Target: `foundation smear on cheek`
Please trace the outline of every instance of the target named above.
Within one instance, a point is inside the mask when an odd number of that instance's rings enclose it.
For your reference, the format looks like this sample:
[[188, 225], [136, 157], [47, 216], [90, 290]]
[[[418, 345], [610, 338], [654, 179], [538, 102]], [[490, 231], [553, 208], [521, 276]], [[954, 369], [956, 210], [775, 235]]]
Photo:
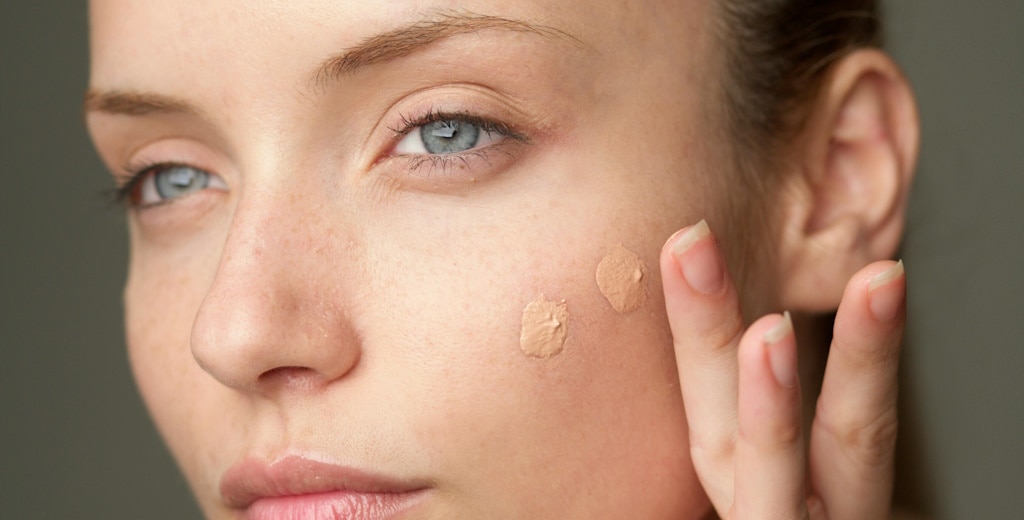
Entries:
[[522, 351], [529, 357], [545, 359], [560, 354], [563, 350], [567, 335], [567, 327], [568, 313], [565, 301], [558, 302], [546, 300], [543, 293], [538, 299], [528, 304], [523, 310], [520, 343]]
[[597, 265], [596, 280], [601, 291], [612, 307], [619, 313], [628, 313], [642, 306], [646, 298], [645, 283], [646, 273], [642, 262], [638, 255], [619, 244]]

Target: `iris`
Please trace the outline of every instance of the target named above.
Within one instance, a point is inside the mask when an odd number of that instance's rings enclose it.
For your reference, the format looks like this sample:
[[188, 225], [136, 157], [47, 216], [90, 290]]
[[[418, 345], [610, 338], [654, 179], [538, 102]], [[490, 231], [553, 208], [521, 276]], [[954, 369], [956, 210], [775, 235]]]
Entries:
[[202, 190], [209, 186], [211, 176], [206, 172], [185, 166], [172, 166], [167, 168], [154, 172], [153, 177], [156, 192], [162, 200], [168, 200], [180, 197], [189, 193]]
[[445, 154], [462, 152], [474, 148], [478, 143], [481, 131], [480, 127], [470, 122], [454, 119], [448, 119], [425, 124], [420, 127], [420, 135], [426, 151], [433, 154]]

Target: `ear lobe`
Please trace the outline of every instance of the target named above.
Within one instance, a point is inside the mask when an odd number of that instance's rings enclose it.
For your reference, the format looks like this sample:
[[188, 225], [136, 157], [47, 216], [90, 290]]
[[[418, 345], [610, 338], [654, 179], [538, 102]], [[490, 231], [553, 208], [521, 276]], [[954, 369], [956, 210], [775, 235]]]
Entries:
[[854, 52], [838, 63], [824, 84], [802, 135], [796, 142], [804, 149], [796, 151], [802, 171], [790, 173], [790, 209], [785, 218], [781, 262], [780, 296], [783, 307], [795, 311], [822, 312], [835, 309], [850, 276], [867, 263], [894, 255], [902, 234], [908, 193], [917, 154], [918, 130], [916, 110], [909, 86], [897, 68], [885, 54], [872, 49]]

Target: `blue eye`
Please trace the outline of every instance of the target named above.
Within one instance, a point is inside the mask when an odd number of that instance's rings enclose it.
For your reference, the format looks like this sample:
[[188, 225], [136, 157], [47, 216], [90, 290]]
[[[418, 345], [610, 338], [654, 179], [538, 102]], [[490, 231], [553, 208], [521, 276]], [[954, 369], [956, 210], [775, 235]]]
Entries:
[[446, 118], [424, 123], [408, 132], [396, 146], [394, 150], [396, 154], [409, 155], [423, 154], [440, 155], [461, 153], [472, 149], [491, 144], [505, 137], [506, 133], [497, 128], [488, 128], [481, 124], [462, 118]]
[[166, 164], [147, 167], [135, 174], [132, 179], [121, 189], [123, 197], [129, 200], [133, 206], [144, 207], [174, 200], [209, 188], [227, 190], [227, 186], [219, 176], [210, 173], [190, 166], [173, 164]]
[[153, 174], [153, 182], [155, 190], [161, 200], [173, 199], [206, 188], [210, 182], [210, 174], [193, 168], [181, 166], [175, 166], [158, 171]]
[[443, 121], [437, 121], [420, 127], [420, 136], [427, 152], [438, 154], [445, 153], [458, 153], [475, 147], [480, 137], [480, 129], [471, 123], [457, 120], [447, 120]]

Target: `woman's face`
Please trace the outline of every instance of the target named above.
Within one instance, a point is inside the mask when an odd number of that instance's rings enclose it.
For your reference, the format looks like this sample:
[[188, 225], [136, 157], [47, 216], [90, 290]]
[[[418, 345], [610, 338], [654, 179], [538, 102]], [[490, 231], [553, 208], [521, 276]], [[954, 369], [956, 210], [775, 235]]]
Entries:
[[[263, 513], [346, 502], [404, 511], [421, 518], [610, 518], [691, 518], [708, 510], [688, 458], [687, 431], [657, 274], [657, 252], [672, 230], [724, 212], [722, 158], [708, 112], [718, 81], [708, 1], [647, 3], [548, 1], [241, 2], [94, 0], [92, 4], [92, 70], [88, 123], [100, 153], [116, 176], [142, 172], [128, 188], [132, 253], [125, 296], [129, 359], [145, 401], [208, 517]], [[595, 280], [598, 264], [619, 245], [638, 255], [646, 271], [637, 286], [648, 294], [639, 308], [625, 313], [615, 310]], [[530, 356], [520, 342], [525, 307], [541, 299], [564, 304], [564, 347], [551, 357]]]

